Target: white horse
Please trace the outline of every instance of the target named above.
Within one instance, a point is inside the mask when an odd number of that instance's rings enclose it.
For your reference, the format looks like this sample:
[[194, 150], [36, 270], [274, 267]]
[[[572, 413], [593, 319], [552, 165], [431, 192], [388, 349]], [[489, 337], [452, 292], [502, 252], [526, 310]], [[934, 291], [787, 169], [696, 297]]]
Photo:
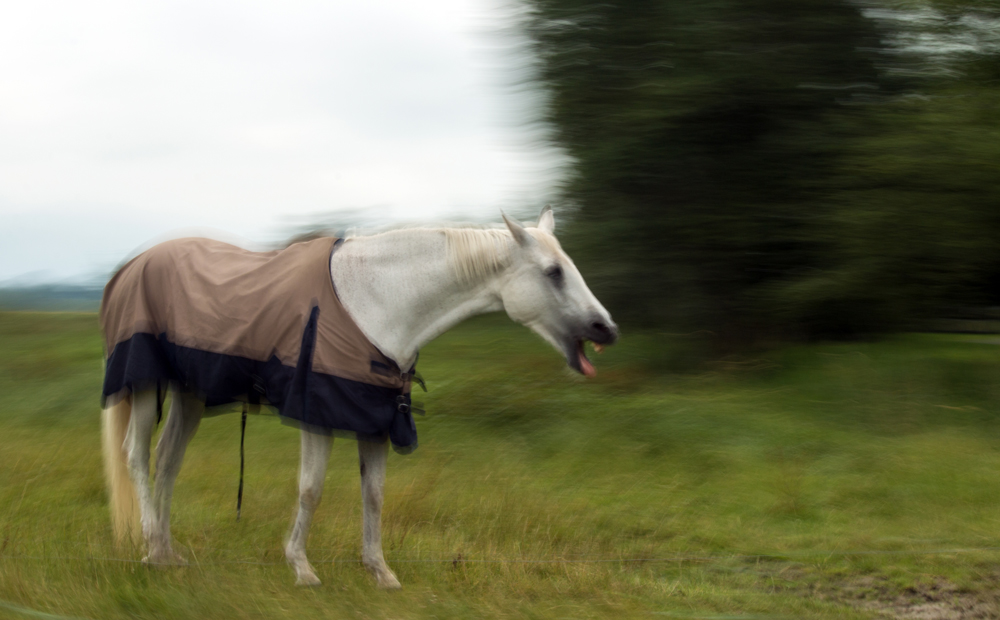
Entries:
[[[332, 256], [330, 269], [340, 300], [366, 337], [401, 368], [411, 368], [421, 347], [461, 321], [483, 313], [505, 310], [510, 318], [531, 328], [564, 355], [570, 368], [591, 377], [596, 371], [583, 352], [586, 339], [598, 346], [616, 342], [618, 329], [553, 235], [555, 220], [547, 206], [535, 227], [526, 228], [504, 216], [507, 229], [437, 228], [396, 230], [371, 236], [349, 238]], [[138, 517], [148, 554], [144, 561], [157, 564], [185, 563], [172, 549], [169, 523], [172, 489], [186, 449], [203, 415], [204, 405], [181, 386], [171, 385], [172, 401], [157, 449], [155, 482], [151, 493], [149, 486], [150, 442], [157, 419], [158, 391], [139, 391], [103, 411], [104, 446], [113, 518], [119, 538], [126, 536]], [[284, 552], [301, 586], [321, 583], [305, 554], [311, 519], [321, 497], [332, 437], [303, 430], [299, 491], [299, 510]], [[358, 441], [363, 507], [363, 563], [382, 588], [399, 588], [399, 581], [383, 559], [380, 525], [388, 443]]]

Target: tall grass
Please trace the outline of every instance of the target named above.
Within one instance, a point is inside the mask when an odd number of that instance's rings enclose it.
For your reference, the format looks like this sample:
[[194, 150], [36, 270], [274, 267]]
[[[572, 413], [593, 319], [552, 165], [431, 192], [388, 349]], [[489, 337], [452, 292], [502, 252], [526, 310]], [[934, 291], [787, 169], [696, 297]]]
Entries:
[[867, 617], [880, 612], [903, 614], [917, 604], [992, 609], [1000, 544], [1000, 350], [988, 336], [913, 335], [878, 343], [825, 344], [784, 349], [753, 359], [731, 359], [687, 373], [658, 372], [677, 339], [656, 333], [630, 334], [596, 361], [601, 375], [589, 382], [570, 374], [557, 354], [503, 317], [487, 317], [460, 326], [425, 349], [419, 365], [429, 385], [426, 417], [417, 419], [421, 447], [411, 456], [390, 456], [384, 523], [386, 557], [405, 587], [400, 593], [380, 593], [360, 565], [360, 493], [353, 442], [336, 440], [324, 496], [310, 539], [309, 552], [324, 586], [299, 590], [280, 550], [295, 507], [298, 433], [271, 416], [251, 418], [247, 431], [247, 466], [243, 519], [235, 522], [239, 416], [206, 418], [189, 450], [174, 496], [173, 532], [190, 567], [154, 570], [135, 562], [142, 552], [113, 550], [99, 451], [100, 342], [95, 315], [6, 313], [0, 321], [0, 614], [26, 618], [24, 609], [80, 618], [97, 618], [528, 617], [816, 617]]

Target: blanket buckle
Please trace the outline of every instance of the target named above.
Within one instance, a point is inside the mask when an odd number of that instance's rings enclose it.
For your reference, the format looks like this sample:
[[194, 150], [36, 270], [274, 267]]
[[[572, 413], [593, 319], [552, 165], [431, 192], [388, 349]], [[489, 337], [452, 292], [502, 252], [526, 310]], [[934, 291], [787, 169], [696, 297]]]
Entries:
[[410, 413], [411, 407], [407, 401], [405, 395], [401, 394], [396, 397], [397, 409], [400, 412], [405, 414]]

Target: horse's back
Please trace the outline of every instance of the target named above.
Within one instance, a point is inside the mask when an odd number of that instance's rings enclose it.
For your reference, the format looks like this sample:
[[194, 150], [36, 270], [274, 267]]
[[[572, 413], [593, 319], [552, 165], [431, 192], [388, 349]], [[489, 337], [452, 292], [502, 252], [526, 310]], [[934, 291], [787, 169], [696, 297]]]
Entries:
[[126, 264], [105, 287], [100, 318], [108, 355], [120, 344], [138, 333], [167, 336], [173, 344], [262, 360], [276, 353], [279, 358], [288, 359], [296, 352], [302, 325], [289, 317], [309, 313], [298, 301], [302, 296], [301, 290], [323, 284], [328, 272], [324, 268], [332, 240], [321, 240], [296, 245], [280, 251], [255, 252], [212, 239], [184, 238], [158, 244]]

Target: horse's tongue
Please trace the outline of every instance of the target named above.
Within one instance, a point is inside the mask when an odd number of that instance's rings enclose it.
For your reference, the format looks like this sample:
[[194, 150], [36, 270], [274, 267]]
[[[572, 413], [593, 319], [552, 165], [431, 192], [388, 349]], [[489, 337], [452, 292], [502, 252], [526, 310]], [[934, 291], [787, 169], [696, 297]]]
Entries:
[[596, 370], [592, 364], [587, 358], [584, 353], [582, 343], [578, 350], [578, 354], [580, 367], [584, 375], [588, 377], [593, 377], [597, 374]]

